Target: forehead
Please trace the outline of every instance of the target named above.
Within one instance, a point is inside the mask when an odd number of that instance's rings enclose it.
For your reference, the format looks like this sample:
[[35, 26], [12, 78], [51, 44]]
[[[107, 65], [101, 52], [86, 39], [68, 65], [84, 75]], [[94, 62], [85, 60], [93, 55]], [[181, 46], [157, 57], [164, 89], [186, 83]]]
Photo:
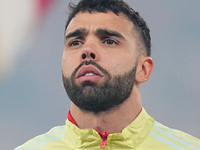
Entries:
[[132, 34], [133, 30], [134, 27], [132, 22], [129, 20], [128, 20], [126, 16], [122, 14], [117, 15], [112, 12], [103, 13], [97, 12], [91, 12], [93, 13], [85, 12], [79, 12], [71, 21], [68, 26], [65, 34], [69, 34], [68, 33], [81, 28], [85, 28], [90, 32], [97, 30], [99, 28], [103, 28], [119, 32], [120, 33], [125, 36], [128, 36]]

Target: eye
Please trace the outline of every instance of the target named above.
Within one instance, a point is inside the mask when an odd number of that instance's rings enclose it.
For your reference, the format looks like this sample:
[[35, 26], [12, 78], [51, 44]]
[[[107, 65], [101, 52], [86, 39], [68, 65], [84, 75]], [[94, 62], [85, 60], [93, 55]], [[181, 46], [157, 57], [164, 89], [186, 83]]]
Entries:
[[78, 46], [82, 44], [83, 44], [83, 42], [76, 40], [75, 40], [71, 42], [70, 41], [69, 46], [72, 47]]
[[103, 41], [104, 44], [109, 45], [118, 45], [118, 42], [114, 41], [116, 40], [109, 39], [107, 39]]

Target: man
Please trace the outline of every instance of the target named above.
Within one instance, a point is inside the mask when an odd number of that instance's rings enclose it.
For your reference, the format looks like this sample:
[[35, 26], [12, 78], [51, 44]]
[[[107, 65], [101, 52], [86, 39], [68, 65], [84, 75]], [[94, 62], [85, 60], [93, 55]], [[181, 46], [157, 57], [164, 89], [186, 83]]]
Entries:
[[142, 106], [142, 102], [140, 92], [140, 84], [148, 80], [153, 69], [153, 61], [150, 56], [151, 52], [151, 46], [149, 30], [145, 22], [138, 13], [131, 8], [124, 2], [120, 0], [82, 0], [76, 5], [71, 5], [72, 11], [66, 24], [64, 49], [62, 61], [63, 77], [63, 83], [67, 93], [71, 101], [71, 106], [65, 126], [56, 127], [48, 132], [33, 139], [20, 146], [15, 150], [45, 150], [90, 149], [120, 149], [153, 150], [162, 149], [171, 150], [175, 149], [180, 150], [187, 150], [191, 149], [196, 150], [200, 149], [200, 140], [181, 131], [171, 129], [157, 122], [151, 117], [147, 113]]

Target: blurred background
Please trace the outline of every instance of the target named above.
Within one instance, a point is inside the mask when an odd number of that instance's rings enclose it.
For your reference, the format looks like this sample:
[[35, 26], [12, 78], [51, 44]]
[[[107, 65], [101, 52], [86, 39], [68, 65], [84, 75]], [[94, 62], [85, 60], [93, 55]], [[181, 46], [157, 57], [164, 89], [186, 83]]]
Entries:
[[[61, 62], [64, 40], [64, 29], [67, 18], [68, 6], [69, 0], [16, 0], [10, 1], [4, 0], [0, 0], [0, 134], [0, 149], [5, 150], [10, 150], [30, 139], [38, 135], [46, 132], [53, 127], [65, 124], [65, 120], [70, 106], [70, 102], [62, 85], [61, 66]], [[151, 30], [152, 44], [152, 57], [154, 60], [155, 67], [150, 80], [142, 85], [142, 91], [143, 105], [149, 114], [158, 121], [172, 128], [179, 129], [200, 138], [200, 108], [200, 32], [200, 0], [166, 0], [125, 0], [129, 4], [142, 15]], [[73, 0], [76, 4], [79, 0]]]

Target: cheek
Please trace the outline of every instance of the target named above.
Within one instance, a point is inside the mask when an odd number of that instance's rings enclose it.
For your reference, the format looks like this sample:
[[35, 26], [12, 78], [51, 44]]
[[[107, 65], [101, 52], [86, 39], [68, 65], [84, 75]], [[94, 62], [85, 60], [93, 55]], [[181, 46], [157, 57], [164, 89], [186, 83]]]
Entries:
[[136, 60], [135, 60], [133, 56], [128, 55], [128, 56], [117, 55], [115, 58], [110, 58], [108, 63], [108, 67], [111, 74], [113, 75], [117, 75], [122, 74], [131, 70], [132, 70], [132, 69], [135, 65]]
[[69, 55], [68, 55], [64, 53], [63, 52], [62, 63], [62, 70], [65, 77], [70, 77], [75, 69], [78, 65], [78, 62], [77, 64], [76, 59], [71, 59], [74, 57], [69, 57]]

